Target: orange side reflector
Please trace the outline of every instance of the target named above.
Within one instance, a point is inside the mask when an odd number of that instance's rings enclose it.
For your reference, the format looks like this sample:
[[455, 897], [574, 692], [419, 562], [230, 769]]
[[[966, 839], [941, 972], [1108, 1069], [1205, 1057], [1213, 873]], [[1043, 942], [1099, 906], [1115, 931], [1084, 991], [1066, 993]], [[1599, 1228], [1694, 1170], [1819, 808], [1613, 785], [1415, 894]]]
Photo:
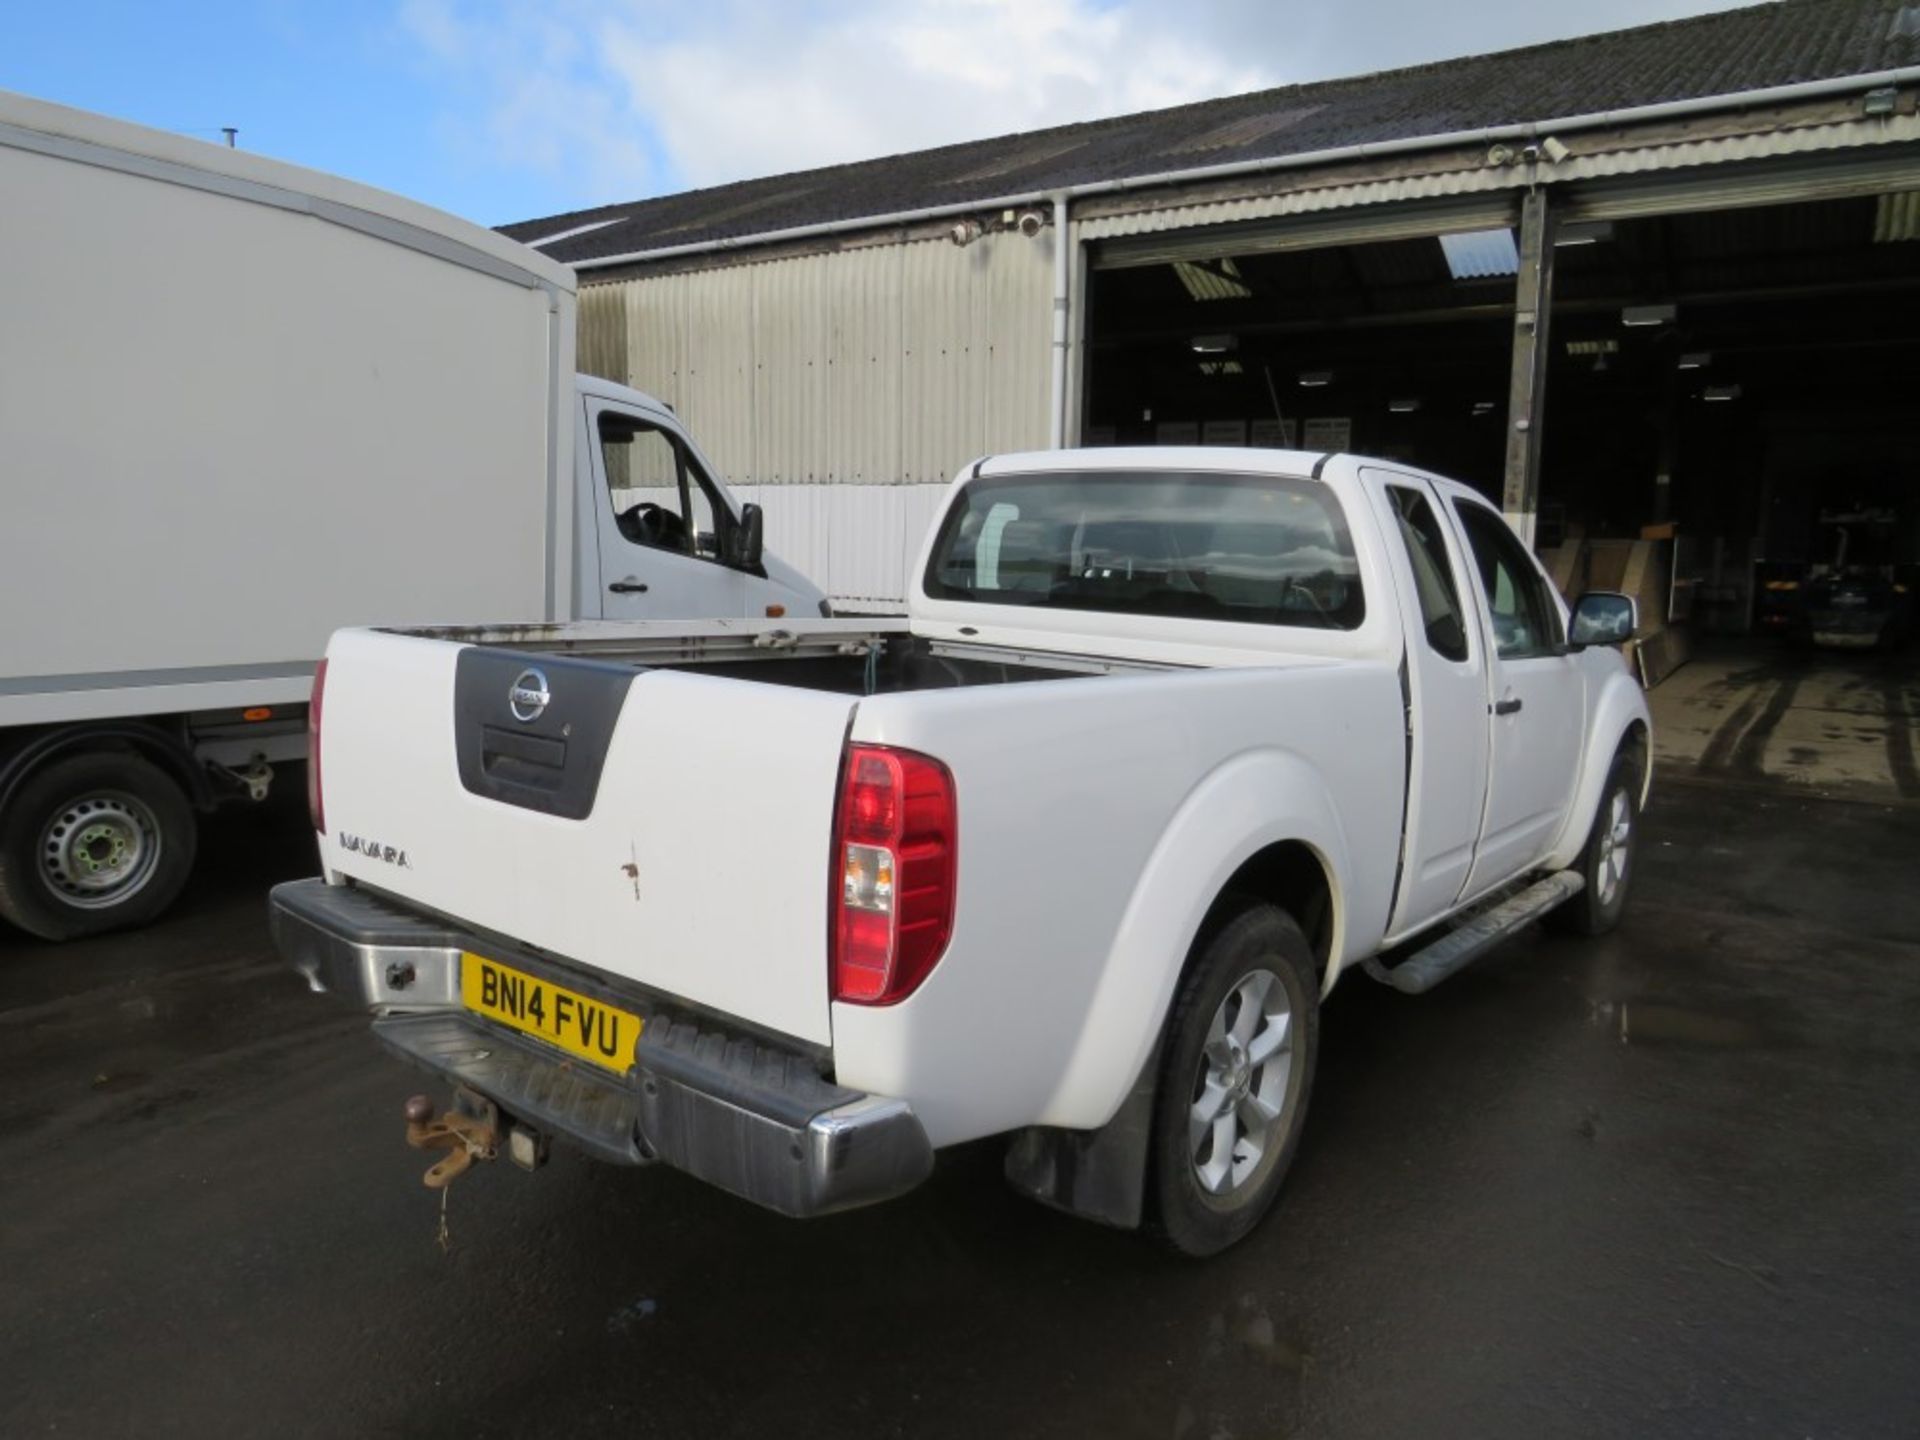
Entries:
[[770, 618], [781, 618], [786, 614], [786, 607], [782, 604], [766, 604], [765, 611], [766, 616]]
[[269, 707], [258, 706], [245, 709], [242, 713], [242, 719], [251, 723], [271, 719], [274, 711]]

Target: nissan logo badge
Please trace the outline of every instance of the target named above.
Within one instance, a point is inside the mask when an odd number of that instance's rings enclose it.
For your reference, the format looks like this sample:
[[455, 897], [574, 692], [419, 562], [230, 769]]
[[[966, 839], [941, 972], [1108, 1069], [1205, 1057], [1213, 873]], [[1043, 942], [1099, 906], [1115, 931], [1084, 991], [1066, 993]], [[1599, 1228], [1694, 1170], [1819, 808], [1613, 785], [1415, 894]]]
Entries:
[[536, 668], [529, 668], [519, 673], [510, 687], [508, 696], [511, 713], [520, 722], [530, 722], [538, 718], [549, 705], [551, 697], [547, 679], [542, 671]]

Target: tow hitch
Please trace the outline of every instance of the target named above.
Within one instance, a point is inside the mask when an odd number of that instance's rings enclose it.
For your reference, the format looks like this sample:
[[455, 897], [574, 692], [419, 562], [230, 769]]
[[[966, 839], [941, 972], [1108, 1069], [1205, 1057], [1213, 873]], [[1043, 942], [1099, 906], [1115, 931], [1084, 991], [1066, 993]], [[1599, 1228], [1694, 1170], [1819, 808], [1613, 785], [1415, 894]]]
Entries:
[[407, 1144], [416, 1149], [444, 1149], [449, 1152], [426, 1170], [423, 1180], [427, 1188], [443, 1190], [471, 1168], [475, 1161], [492, 1161], [498, 1154], [499, 1114], [493, 1103], [466, 1090], [455, 1092], [455, 1106], [436, 1119], [432, 1102], [426, 1095], [411, 1096], [404, 1106]]

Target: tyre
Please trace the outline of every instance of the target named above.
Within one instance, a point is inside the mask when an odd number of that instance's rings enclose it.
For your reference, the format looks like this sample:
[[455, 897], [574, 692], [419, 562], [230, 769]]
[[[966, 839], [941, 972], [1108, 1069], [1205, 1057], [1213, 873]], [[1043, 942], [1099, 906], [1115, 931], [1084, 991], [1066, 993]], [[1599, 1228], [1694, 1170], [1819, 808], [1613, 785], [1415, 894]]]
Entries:
[[154, 919], [176, 899], [193, 866], [197, 838], [194, 812], [182, 788], [159, 767], [131, 752], [99, 752], [57, 760], [26, 778], [0, 817], [0, 916], [41, 939], [60, 941], [142, 924]]
[[1204, 940], [1175, 997], [1155, 1103], [1150, 1180], [1153, 1228], [1172, 1249], [1194, 1258], [1215, 1254], [1242, 1239], [1271, 1207], [1293, 1158], [1305, 1119], [1317, 1052], [1319, 983], [1312, 950], [1292, 917], [1270, 905], [1250, 904]]
[[1613, 930], [1624, 911], [1633, 875], [1639, 828], [1639, 770], [1632, 756], [1625, 753], [1615, 756], [1588, 839], [1574, 865], [1587, 881], [1581, 892], [1544, 917], [1550, 928], [1560, 933], [1594, 936]]

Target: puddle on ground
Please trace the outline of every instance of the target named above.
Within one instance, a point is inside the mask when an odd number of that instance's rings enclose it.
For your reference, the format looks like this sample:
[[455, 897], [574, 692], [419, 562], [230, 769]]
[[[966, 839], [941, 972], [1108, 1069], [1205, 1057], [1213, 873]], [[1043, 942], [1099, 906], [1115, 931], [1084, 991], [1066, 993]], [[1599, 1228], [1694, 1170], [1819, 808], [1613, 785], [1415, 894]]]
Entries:
[[1254, 1292], [1245, 1292], [1207, 1321], [1200, 1363], [1188, 1371], [1191, 1388], [1179, 1399], [1172, 1429], [1174, 1440], [1205, 1440], [1249, 1434], [1277, 1435], [1276, 1415], [1293, 1407], [1293, 1388], [1313, 1375], [1314, 1357], [1304, 1340], [1277, 1326], [1266, 1303]]
[[1622, 1044], [1678, 1043], [1720, 1048], [1744, 1048], [1760, 1045], [1765, 1037], [1760, 1027], [1749, 1021], [1672, 1005], [1640, 1001], [1625, 1001], [1618, 1004], [1618, 1034]]
[[1262, 1365], [1297, 1374], [1304, 1372], [1310, 1364], [1310, 1356], [1304, 1347], [1278, 1334], [1268, 1309], [1254, 1293], [1241, 1295], [1232, 1312], [1213, 1315], [1209, 1325], [1209, 1358], [1228, 1352]]

